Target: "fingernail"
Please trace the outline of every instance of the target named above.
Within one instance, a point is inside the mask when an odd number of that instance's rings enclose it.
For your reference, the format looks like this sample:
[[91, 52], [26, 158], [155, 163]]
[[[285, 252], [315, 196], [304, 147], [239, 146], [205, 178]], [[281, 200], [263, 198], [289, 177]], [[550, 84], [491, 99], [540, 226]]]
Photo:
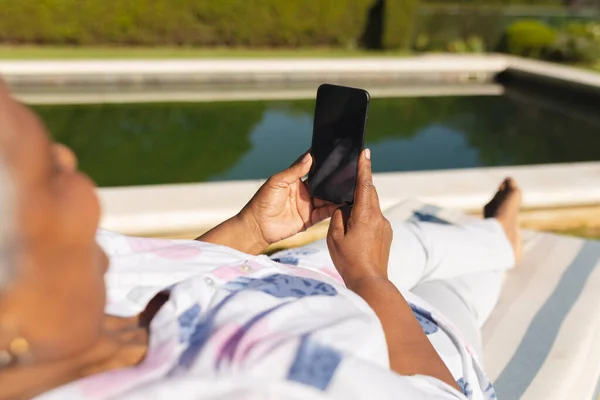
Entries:
[[301, 162], [303, 163], [307, 163], [310, 159], [311, 156], [310, 153], [308, 153], [302, 158]]
[[371, 159], [371, 156], [370, 149], [366, 148], [364, 152], [365, 156], [366, 159], [369, 160]]

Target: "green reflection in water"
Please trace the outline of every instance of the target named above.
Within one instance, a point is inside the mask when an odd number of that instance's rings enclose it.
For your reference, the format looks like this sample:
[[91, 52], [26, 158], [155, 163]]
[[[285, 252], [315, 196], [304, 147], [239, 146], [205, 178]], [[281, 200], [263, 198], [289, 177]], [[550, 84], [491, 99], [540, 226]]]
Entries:
[[[263, 178], [284, 168], [310, 146], [314, 101], [189, 103], [56, 106], [35, 107], [57, 140], [71, 146], [79, 156], [81, 169], [87, 173], [101, 186], [109, 186]], [[372, 149], [374, 170], [378, 172], [439, 169], [600, 160], [600, 119], [590, 112], [552, 101], [509, 93], [508, 96], [400, 98], [371, 100], [366, 144]]]
[[81, 170], [87, 173], [101, 186], [107, 186], [204, 181], [211, 176], [227, 170], [250, 148], [249, 133], [253, 126], [261, 120], [266, 104], [254, 102], [230, 103], [200, 104], [146, 104], [51, 106], [34, 107], [44, 121], [56, 140], [70, 146], [78, 156]]

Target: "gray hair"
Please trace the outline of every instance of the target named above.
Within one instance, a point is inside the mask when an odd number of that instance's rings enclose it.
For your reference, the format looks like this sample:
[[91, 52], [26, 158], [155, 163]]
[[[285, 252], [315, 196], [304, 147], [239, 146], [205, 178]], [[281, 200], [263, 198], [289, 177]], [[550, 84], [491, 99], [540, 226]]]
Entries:
[[13, 222], [14, 213], [12, 212], [13, 202], [13, 191], [8, 171], [4, 167], [0, 158], [0, 291], [7, 286], [12, 275], [13, 269], [11, 253], [12, 248]]

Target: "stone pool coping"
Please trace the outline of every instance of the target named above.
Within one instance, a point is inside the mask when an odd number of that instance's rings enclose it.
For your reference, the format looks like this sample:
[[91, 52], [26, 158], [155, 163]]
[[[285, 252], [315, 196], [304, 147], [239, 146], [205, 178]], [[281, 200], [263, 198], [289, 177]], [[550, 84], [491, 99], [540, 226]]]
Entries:
[[[479, 210], [486, 202], [504, 177], [511, 176], [517, 179], [524, 191], [524, 207], [529, 208], [545, 208], [582, 206], [600, 203], [600, 162], [558, 164], [434, 171], [391, 173], [377, 173], [374, 178], [380, 196], [382, 208], [390, 207], [406, 198], [415, 198], [441, 206], [469, 211]], [[238, 212], [262, 184], [261, 180], [206, 183], [141, 186], [117, 188], [102, 188], [98, 190], [104, 211], [101, 225], [107, 229], [138, 235], [155, 235], [199, 231], [215, 225]]]
[[588, 88], [600, 89], [600, 74], [582, 69], [499, 54], [465, 55], [446, 54], [432, 54], [410, 57], [387, 58], [368, 57], [364, 58], [268, 59], [128, 60], [0, 61], [0, 75], [6, 80], [20, 100], [32, 104], [119, 103], [133, 102], [208, 101], [291, 99], [312, 98], [317, 84], [323, 81], [361, 85], [373, 92], [374, 97], [387, 97], [425, 95], [493, 95], [502, 93], [501, 86], [492, 84], [499, 73], [510, 72], [524, 79], [540, 79]]
[[443, 78], [446, 74], [453, 77], [457, 74], [465, 80], [472, 80], [479, 74], [496, 73], [506, 69], [507, 60], [506, 56], [495, 54], [473, 55], [449, 55], [441, 54], [409, 57], [386, 57], [290, 59], [199, 59], [177, 60], [54, 60], [0, 61], [0, 72], [10, 84], [17, 85], [31, 84], [57, 86], [69, 84], [80, 85], [95, 83], [109, 85], [174, 83], [179, 82], [235, 83], [246, 82], [290, 82], [308, 79], [339, 78], [364, 78], [366, 74], [370, 74], [372, 78], [388, 80], [392, 77], [400, 78], [417, 74], [427, 74], [430, 79], [434, 73]]
[[428, 74], [428, 79], [448, 77], [471, 81], [490, 73], [498, 73], [508, 69], [512, 69], [596, 86], [600, 85], [600, 74], [587, 70], [500, 54], [491, 53], [478, 55], [444, 54], [433, 54], [405, 57], [386, 57], [290, 59], [200, 59], [178, 60], [29, 60], [25, 61], [9, 60], [0, 61], [0, 73], [9, 84], [46, 84], [52, 86], [93, 83], [106, 84], [153, 84], [176, 82], [219, 82], [226, 78], [226, 82], [292, 82], [308, 78], [320, 80], [325, 77], [344, 78], [364, 78], [366, 73], [374, 78], [387, 80], [391, 77], [402, 79], [408, 76]]

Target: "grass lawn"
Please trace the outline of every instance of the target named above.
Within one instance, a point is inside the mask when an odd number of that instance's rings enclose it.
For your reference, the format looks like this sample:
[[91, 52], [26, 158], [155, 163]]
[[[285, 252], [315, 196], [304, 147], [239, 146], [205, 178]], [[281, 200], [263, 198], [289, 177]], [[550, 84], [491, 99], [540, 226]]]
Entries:
[[406, 55], [408, 52], [396, 51], [368, 51], [360, 49], [349, 50], [324, 48], [286, 49], [202, 48], [180, 47], [157, 47], [153, 48], [137, 47], [63, 47], [41, 46], [0, 46], [0, 59], [26, 60], [45, 59], [159, 59], [175, 58], [179, 59], [192, 58], [314, 58], [337, 57], [359, 57], [372, 56], [389, 57]]

